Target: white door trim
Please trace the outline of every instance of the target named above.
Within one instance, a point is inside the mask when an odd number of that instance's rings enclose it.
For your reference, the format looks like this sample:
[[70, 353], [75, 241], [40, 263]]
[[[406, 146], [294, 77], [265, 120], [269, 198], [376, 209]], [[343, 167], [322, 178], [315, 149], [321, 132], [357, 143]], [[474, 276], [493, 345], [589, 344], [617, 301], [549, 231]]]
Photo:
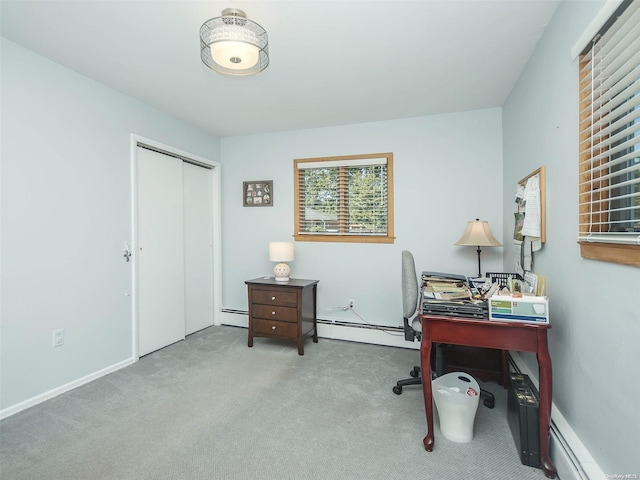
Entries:
[[131, 134], [131, 143], [130, 147], [131, 159], [131, 225], [132, 237], [131, 241], [132, 281], [132, 350], [135, 361], [139, 360], [138, 337], [138, 321], [139, 317], [138, 304], [138, 261], [136, 253], [139, 251], [137, 230], [138, 226], [137, 212], [138, 208], [137, 201], [138, 192], [137, 185], [137, 153], [139, 145], [147, 146], [166, 154], [180, 158], [185, 161], [210, 168], [212, 172], [213, 202], [212, 214], [213, 234], [213, 310], [214, 314], [213, 325], [221, 325], [221, 302], [222, 296], [221, 281], [222, 277], [221, 262], [221, 164], [217, 162], [161, 143], [135, 134]]

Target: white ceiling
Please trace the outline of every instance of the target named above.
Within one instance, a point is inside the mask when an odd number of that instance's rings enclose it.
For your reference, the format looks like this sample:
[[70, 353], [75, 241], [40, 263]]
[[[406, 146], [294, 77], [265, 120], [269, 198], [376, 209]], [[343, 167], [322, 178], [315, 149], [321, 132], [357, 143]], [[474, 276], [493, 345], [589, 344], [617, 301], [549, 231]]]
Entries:
[[[157, 0], [63, 1], [1, 0], [1, 36], [91, 78], [220, 136], [229, 136], [368, 122], [502, 106], [561, 0], [361, 0], [161, 1]], [[207, 69], [200, 60], [199, 28], [208, 18], [217, 17], [227, 7], [239, 8], [268, 31], [270, 64], [266, 70], [251, 77], [228, 77]]]

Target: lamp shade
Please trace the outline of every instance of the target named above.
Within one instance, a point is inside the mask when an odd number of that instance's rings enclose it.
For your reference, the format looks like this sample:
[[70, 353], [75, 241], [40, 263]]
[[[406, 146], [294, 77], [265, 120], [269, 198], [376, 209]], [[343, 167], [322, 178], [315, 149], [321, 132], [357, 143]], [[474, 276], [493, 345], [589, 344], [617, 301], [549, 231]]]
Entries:
[[294, 260], [294, 244], [290, 242], [271, 242], [269, 245], [269, 260], [273, 262], [285, 262]]
[[454, 245], [465, 246], [502, 246], [502, 244], [495, 238], [491, 232], [487, 222], [476, 219], [475, 221], [469, 221], [465, 231], [461, 238]]

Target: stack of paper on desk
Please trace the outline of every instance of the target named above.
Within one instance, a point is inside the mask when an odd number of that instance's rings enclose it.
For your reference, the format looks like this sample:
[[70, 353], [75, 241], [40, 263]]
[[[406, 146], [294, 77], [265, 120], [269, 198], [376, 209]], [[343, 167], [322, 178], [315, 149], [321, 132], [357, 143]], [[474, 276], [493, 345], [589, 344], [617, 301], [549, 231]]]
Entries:
[[423, 313], [427, 314], [444, 315], [456, 315], [475, 318], [483, 318], [487, 316], [487, 307], [486, 302], [474, 300], [470, 289], [464, 276], [459, 275], [434, 272], [422, 272], [422, 281]]
[[423, 272], [422, 277], [423, 297], [439, 300], [460, 300], [472, 298], [471, 292], [467, 284], [466, 278], [463, 276], [433, 272]]

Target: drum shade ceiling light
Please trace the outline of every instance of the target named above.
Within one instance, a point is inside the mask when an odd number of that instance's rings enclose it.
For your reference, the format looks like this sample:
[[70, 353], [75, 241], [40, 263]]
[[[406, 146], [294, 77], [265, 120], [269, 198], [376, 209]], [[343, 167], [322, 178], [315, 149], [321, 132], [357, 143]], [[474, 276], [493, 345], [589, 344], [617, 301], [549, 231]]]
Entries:
[[258, 24], [246, 18], [246, 14], [241, 10], [233, 8], [228, 8], [222, 11], [222, 16], [210, 19], [203, 24], [200, 29], [200, 38], [201, 58], [204, 64], [213, 70], [223, 74], [237, 76], [258, 74], [269, 65], [268, 46], [268, 37], [265, 29]]

